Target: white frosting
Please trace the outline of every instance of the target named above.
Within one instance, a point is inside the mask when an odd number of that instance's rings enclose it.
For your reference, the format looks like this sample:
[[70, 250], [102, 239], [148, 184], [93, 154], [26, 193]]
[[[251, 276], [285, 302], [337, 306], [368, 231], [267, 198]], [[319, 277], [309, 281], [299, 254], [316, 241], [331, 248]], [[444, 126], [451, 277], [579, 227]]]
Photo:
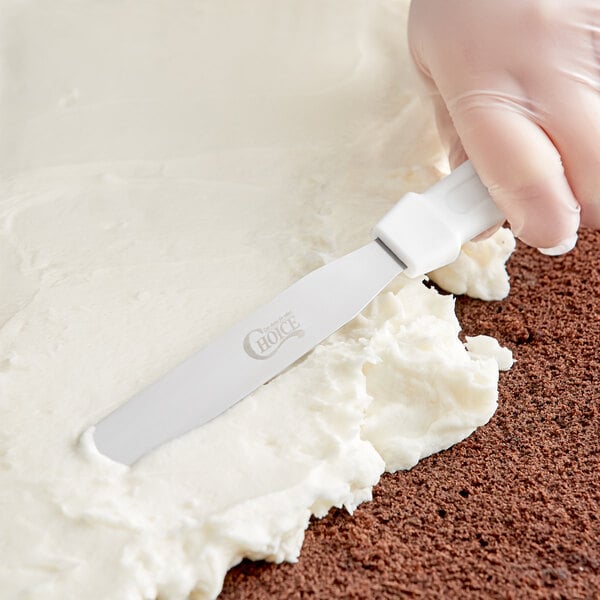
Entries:
[[[40, 600], [184, 599], [216, 597], [227, 569], [241, 559], [296, 560], [310, 515], [323, 515], [333, 506], [352, 508], [368, 499], [382, 471], [412, 467], [420, 458], [456, 443], [490, 418], [496, 406], [499, 349], [471, 340], [469, 353], [459, 340], [452, 298], [401, 277], [360, 316], [307, 357], [220, 418], [159, 450], [129, 470], [98, 455], [82, 431], [236, 320], [311, 269], [367, 241], [371, 225], [406, 190], [420, 191], [436, 179], [440, 150], [429, 113], [414, 95], [404, 38], [406, 3], [226, 1], [204, 2], [156, 0], [118, 3], [58, 0], [49, 4], [1, 0], [0, 103], [0, 587], [2, 598]], [[488, 274], [482, 290], [508, 289], [501, 249], [493, 248], [477, 262]]]
[[467, 294], [472, 297], [487, 300], [500, 300], [506, 297], [509, 291], [509, 285], [508, 278], [499, 278], [497, 274], [515, 248], [515, 239], [510, 229], [501, 228], [490, 237], [484, 240], [476, 242], [469, 242], [465, 244], [459, 257], [454, 263], [436, 270], [429, 274], [430, 278], [446, 290], [458, 295]]
[[512, 353], [510, 349], [501, 346], [496, 339], [486, 335], [479, 335], [474, 337], [466, 336], [466, 345], [471, 357], [480, 357], [483, 359], [489, 359], [495, 361], [500, 371], [506, 371], [510, 369], [514, 362]]

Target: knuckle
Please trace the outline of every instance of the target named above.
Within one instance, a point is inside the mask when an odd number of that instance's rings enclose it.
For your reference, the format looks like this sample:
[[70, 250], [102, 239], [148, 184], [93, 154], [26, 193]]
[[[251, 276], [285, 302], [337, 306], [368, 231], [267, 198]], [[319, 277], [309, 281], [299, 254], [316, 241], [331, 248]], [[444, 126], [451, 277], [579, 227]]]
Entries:
[[503, 202], [511, 206], [518, 204], [526, 203], [530, 205], [542, 206], [554, 195], [553, 190], [553, 179], [563, 176], [564, 170], [561, 163], [559, 162], [555, 165], [553, 177], [548, 177], [548, 174], [527, 174], [524, 178], [520, 179], [516, 177], [506, 182], [493, 183], [489, 185], [490, 193], [494, 196], [501, 198]]
[[467, 115], [471, 118], [479, 117], [484, 118], [489, 115], [489, 110], [500, 111], [507, 113], [513, 113], [528, 119], [535, 119], [535, 113], [528, 98], [518, 90], [510, 91], [506, 91], [498, 89], [473, 89], [466, 90], [448, 101], [448, 106], [452, 115]]

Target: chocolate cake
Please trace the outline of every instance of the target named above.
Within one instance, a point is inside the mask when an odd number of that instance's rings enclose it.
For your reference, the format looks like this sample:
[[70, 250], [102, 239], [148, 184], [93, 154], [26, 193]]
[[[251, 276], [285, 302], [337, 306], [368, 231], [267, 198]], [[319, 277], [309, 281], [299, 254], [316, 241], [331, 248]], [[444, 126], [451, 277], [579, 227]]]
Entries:
[[352, 518], [339, 509], [310, 525], [298, 564], [275, 564], [244, 562], [228, 574], [220, 600], [254, 600], [304, 598], [346, 599], [391, 598], [545, 598], [600, 599], [600, 414], [598, 385], [600, 364], [600, 231], [582, 230], [577, 248], [565, 256], [550, 258], [520, 244], [508, 265], [511, 278], [511, 294], [505, 301], [488, 303], [464, 297], [457, 298], [457, 312], [465, 333], [488, 333], [513, 350], [516, 362], [509, 372], [500, 374], [499, 407], [492, 420], [464, 442], [420, 462], [413, 470], [384, 476], [374, 491], [374, 501], [360, 506]]

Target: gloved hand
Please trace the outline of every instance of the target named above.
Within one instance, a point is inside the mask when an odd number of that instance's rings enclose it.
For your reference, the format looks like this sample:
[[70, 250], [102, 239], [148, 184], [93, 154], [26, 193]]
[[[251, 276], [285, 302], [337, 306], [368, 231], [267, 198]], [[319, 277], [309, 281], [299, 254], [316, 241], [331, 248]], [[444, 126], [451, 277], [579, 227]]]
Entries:
[[409, 19], [409, 43], [413, 57], [433, 92], [438, 128], [448, 150], [452, 168], [469, 157], [482, 180], [507, 218], [515, 235], [528, 244], [556, 254], [568, 251], [575, 244], [578, 224], [600, 228], [600, 1], [590, 0], [412, 0]]

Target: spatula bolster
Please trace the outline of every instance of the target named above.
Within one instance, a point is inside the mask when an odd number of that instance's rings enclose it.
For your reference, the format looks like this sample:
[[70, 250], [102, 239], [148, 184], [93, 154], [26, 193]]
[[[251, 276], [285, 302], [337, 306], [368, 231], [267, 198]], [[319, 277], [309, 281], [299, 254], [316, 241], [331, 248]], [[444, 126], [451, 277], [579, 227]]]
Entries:
[[422, 194], [408, 193], [389, 211], [373, 229], [374, 236], [382, 241], [407, 267], [405, 273], [412, 278], [422, 275], [452, 262], [457, 258], [464, 243], [504, 220], [504, 216], [494, 203], [469, 160]]

